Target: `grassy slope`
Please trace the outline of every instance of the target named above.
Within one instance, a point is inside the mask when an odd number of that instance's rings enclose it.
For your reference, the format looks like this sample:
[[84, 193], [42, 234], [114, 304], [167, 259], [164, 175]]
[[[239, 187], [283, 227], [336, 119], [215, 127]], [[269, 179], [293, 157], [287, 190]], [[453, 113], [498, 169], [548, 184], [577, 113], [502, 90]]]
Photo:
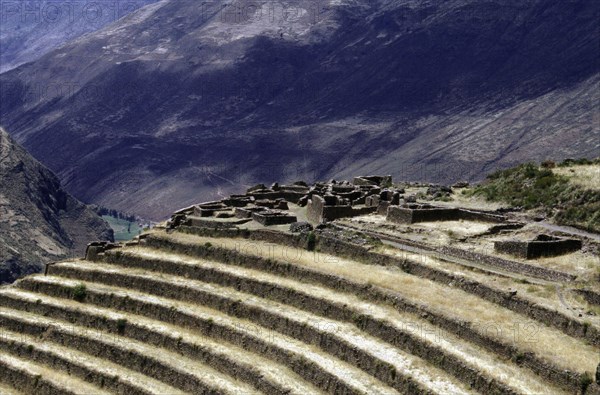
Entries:
[[545, 163], [540, 166], [533, 163], [526, 163], [510, 169], [498, 171], [489, 175], [486, 181], [472, 190], [468, 193], [485, 197], [488, 201], [500, 201], [529, 210], [534, 209], [542, 212], [551, 217], [557, 224], [568, 225], [600, 233], [600, 192], [597, 186], [600, 173], [600, 158], [591, 161], [585, 160], [576, 161], [568, 160], [555, 167], [553, 163]]

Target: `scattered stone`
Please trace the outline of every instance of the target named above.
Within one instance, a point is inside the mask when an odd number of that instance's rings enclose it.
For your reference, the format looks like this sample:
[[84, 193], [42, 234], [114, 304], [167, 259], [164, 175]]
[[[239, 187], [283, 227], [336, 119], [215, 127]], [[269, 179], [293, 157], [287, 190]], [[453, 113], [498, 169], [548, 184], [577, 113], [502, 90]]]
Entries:
[[466, 188], [470, 186], [469, 182], [465, 181], [459, 181], [461, 182], [457, 182], [451, 186], [453, 187], [451, 188]]
[[311, 231], [314, 229], [312, 225], [310, 223], [306, 222], [295, 222], [290, 225], [290, 231], [294, 233], [298, 233]]
[[265, 190], [267, 189], [265, 185], [263, 184], [258, 184], [254, 186], [247, 189], [247, 193], [257, 192], [258, 191]]
[[447, 186], [443, 186], [436, 185], [428, 187], [426, 194], [427, 192], [427, 195], [442, 197], [440, 196], [448, 196], [453, 193], [451, 188]]

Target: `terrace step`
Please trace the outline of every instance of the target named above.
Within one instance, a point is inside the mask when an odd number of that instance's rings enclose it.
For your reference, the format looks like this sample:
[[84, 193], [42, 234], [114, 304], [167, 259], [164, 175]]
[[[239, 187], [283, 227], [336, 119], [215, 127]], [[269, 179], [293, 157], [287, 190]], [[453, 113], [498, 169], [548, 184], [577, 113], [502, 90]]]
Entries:
[[[21, 290], [0, 291], [0, 305], [61, 319], [71, 319], [77, 322], [88, 321], [85, 325], [91, 326], [102, 325], [103, 317], [127, 317], [128, 321], [127, 328], [136, 326], [138, 321], [143, 320], [141, 315], [193, 329], [196, 334], [227, 341], [262, 354], [276, 362], [286, 366], [325, 391], [342, 393], [393, 394], [395, 390], [357, 368], [337, 359], [315, 347], [278, 333], [258, 328], [250, 321], [233, 318], [215, 310], [119, 288], [89, 283], [85, 283], [88, 295], [84, 304], [48, 295], [59, 295], [79, 283], [62, 278], [32, 276], [18, 284], [30, 287], [35, 286], [40, 293], [34, 293]], [[110, 308], [91, 307], [92, 303]], [[113, 310], [119, 310], [130, 314], [118, 314]], [[128, 336], [128, 328], [124, 334]]]
[[[85, 328], [66, 321], [45, 318], [34, 314], [27, 315], [17, 309], [3, 309], [0, 313], [1, 326], [14, 331], [28, 331], [32, 335], [43, 335], [99, 358], [109, 359], [129, 369], [135, 370], [186, 392], [194, 392], [201, 391], [208, 394], [251, 394], [257, 391], [243, 383], [221, 373], [206, 365], [167, 350], [148, 345], [142, 342], [113, 335], [108, 335], [96, 332], [91, 328]], [[4, 291], [0, 294], [3, 300], [2, 305], [11, 307], [10, 302], [32, 303], [42, 306], [43, 302], [37, 302], [39, 295], [10, 291]], [[76, 320], [78, 314], [85, 314], [85, 311], [71, 311], [66, 314], [72, 320]], [[97, 318], [101, 320], [107, 317], [125, 317], [106, 310], [105, 315]], [[64, 305], [65, 301], [52, 301]]]
[[[127, 324], [129, 329], [122, 334], [146, 343], [170, 349], [189, 357], [220, 367], [219, 371], [239, 377], [252, 384], [258, 389], [268, 393], [296, 394], [319, 393], [318, 389], [305, 381], [298, 375], [267, 359], [238, 347], [225, 343], [216, 341], [206, 336], [199, 336], [185, 329], [153, 320], [138, 316], [129, 316], [135, 320]], [[93, 327], [97, 335], [108, 336], [115, 336], [110, 333], [112, 320], [112, 327], [116, 327], [119, 318], [115, 317], [104, 320], [104, 329], [101, 325], [90, 322], [86, 322], [87, 327]], [[94, 311], [95, 315], [104, 318], [102, 310]], [[79, 327], [81, 333], [85, 333], [86, 327]], [[19, 312], [25, 316], [29, 313]], [[60, 322], [55, 320], [48, 324]], [[73, 304], [70, 300], [66, 304]]]
[[[128, 288], [159, 296], [201, 304], [240, 318], [248, 319], [257, 325], [283, 333], [288, 333], [300, 340], [317, 345], [327, 343], [330, 350], [340, 350], [331, 352], [341, 359], [346, 358], [348, 363], [355, 363], [357, 359], [363, 361], [361, 365], [364, 370], [401, 391], [405, 389], [398, 386], [399, 377], [404, 377], [403, 381], [410, 382], [412, 377], [417, 385], [434, 390], [441, 387], [446, 388], [448, 392], [461, 392], [462, 385], [442, 371], [433, 367], [422, 360], [399, 350], [360, 330], [352, 324], [325, 318], [291, 306], [237, 291], [231, 288], [222, 287], [191, 280], [180, 277], [161, 274], [159, 278], [154, 274], [144, 271], [115, 266], [111, 267], [83, 262], [61, 264], [53, 269], [53, 274], [72, 279], [86, 281], [93, 281], [109, 285], [128, 284]], [[389, 378], [386, 371], [384, 376], [373, 367], [387, 364], [397, 372]], [[487, 388], [489, 388], [489, 380], [484, 380]], [[442, 350], [435, 348], [436, 355]]]
[[[45, 366], [55, 371], [67, 371], [72, 376], [76, 376], [85, 381], [109, 391], [119, 394], [161, 395], [166, 394], [175, 395], [184, 393], [172, 387], [116, 364], [51, 342], [46, 339], [42, 339], [22, 333], [18, 333], [2, 328], [2, 334], [0, 338], [0, 344], [3, 350], [14, 355]], [[3, 318], [28, 318], [37, 324], [41, 324], [45, 321], [39, 317], [9, 309], [3, 309], [0, 313], [0, 323]], [[55, 324], [46, 320], [45, 324], [49, 326]]]
[[0, 352], [0, 376], [4, 385], [29, 394], [44, 395], [66, 394], [73, 395], [108, 395], [111, 393], [77, 378], [68, 375], [45, 367], [19, 357]]
[[[386, 355], [391, 345], [423, 357], [429, 362], [451, 370], [453, 374], [480, 391], [491, 391], [536, 393], [548, 389], [548, 383], [531, 373], [455, 336], [448, 334], [441, 336], [440, 329], [413, 315], [402, 314], [389, 307], [372, 304], [351, 295], [254, 270], [204, 261], [179, 258], [162, 262], [169, 265], [172, 272], [178, 273], [181, 277], [164, 274], [157, 275], [146, 270], [131, 268], [115, 264], [109, 265], [85, 262], [66, 262], [53, 267], [52, 274], [71, 279], [98, 282], [109, 285], [127, 284], [130, 288], [157, 295], [204, 304], [226, 312], [236, 303], [244, 307], [245, 312], [238, 308], [235, 316], [252, 320], [258, 324], [286, 333], [299, 333], [304, 325], [312, 326], [316, 333], [308, 338], [319, 339], [325, 327], [339, 338], [349, 334], [344, 340], [351, 344], [360, 342], [374, 355], [378, 349], [380, 360], [389, 360]], [[424, 371], [436, 372], [430, 364], [424, 364], [422, 360], [403, 353], [396, 356], [397, 360], [412, 360], [411, 365], [422, 370], [410, 371], [410, 376], [430, 387], [440, 385], [444, 380], [428, 378]], [[143, 250], [144, 261], [157, 270], [165, 266], [148, 256], [150, 250]], [[133, 265], [142, 252], [126, 252], [122, 263]], [[356, 321], [358, 317], [369, 324], [360, 332], [356, 326], [343, 321]], [[240, 292], [229, 287], [217, 286], [207, 282], [229, 286], [234, 286], [245, 291]], [[373, 342], [372, 335], [388, 343]], [[436, 376], [442, 378], [448, 374], [438, 372]], [[264, 299], [259, 296], [270, 297], [273, 301]], [[204, 269], [195, 273], [192, 269]], [[169, 256], [161, 253], [163, 259]], [[446, 378], [449, 384], [454, 380]], [[401, 373], [405, 368], [398, 367]], [[365, 339], [371, 339], [370, 345]]]
[[13, 388], [7, 384], [0, 382], [0, 394], [5, 395], [23, 395], [23, 393]]
[[[152, 235], [146, 239], [150, 248], [161, 247], [161, 252], [151, 251], [144, 260], [169, 256], [165, 251], [186, 253], [191, 255], [171, 257], [176, 261], [198, 257], [202, 259], [215, 259], [223, 266], [238, 266], [270, 273], [278, 277], [305, 281], [332, 289], [358, 295], [362, 299], [423, 315], [429, 321], [494, 352], [501, 351], [504, 357], [509, 358], [517, 354], [524, 364], [546, 379], [564, 387], [578, 388], [579, 376], [583, 371], [594, 372], [598, 362], [597, 348], [581, 340], [565, 335], [562, 331], [525, 318], [520, 314], [461, 290], [413, 275], [406, 273], [395, 267], [375, 266], [324, 254], [309, 253], [305, 250], [256, 240], [212, 238], [174, 233], [170, 235]], [[118, 255], [137, 251], [142, 254], [149, 248], [128, 248], [120, 252], [112, 251], [106, 254], [106, 262], [115, 261], [123, 264]], [[150, 263], [141, 261], [129, 263], [151, 270], [156, 261]], [[170, 271], [162, 266], [158, 270]]]

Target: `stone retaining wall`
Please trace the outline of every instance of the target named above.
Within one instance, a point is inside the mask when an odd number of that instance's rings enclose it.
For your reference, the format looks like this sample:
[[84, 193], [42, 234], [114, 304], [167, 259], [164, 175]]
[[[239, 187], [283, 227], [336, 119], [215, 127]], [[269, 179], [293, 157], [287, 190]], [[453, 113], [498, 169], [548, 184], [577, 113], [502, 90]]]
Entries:
[[[352, 244], [337, 239], [318, 237], [317, 247], [322, 252], [349, 258], [368, 264], [399, 267], [404, 271], [446, 285], [451, 283], [458, 288], [530, 318], [560, 330], [566, 334], [574, 337], [584, 339], [595, 345], [600, 347], [600, 331], [594, 327], [588, 326], [584, 322], [570, 317], [509, 292], [496, 289], [474, 280], [466, 279], [464, 277], [433, 268], [414, 261], [372, 252], [364, 247]], [[271, 242], [305, 249], [306, 243], [306, 236], [286, 234], [280, 232], [265, 230], [249, 231], [196, 229], [182, 226], [179, 231], [210, 237], [241, 237]]]
[[507, 219], [504, 216], [483, 212], [458, 208], [426, 207], [423, 208], [398, 206], [390, 206], [387, 213], [387, 221], [403, 224], [410, 224], [422, 222], [447, 221], [465, 220], [474, 221], [501, 223]]
[[[521, 363], [546, 379], [564, 388], [571, 390], [578, 389], [580, 374], [563, 370], [529, 353], [522, 353], [514, 346], [499, 342], [470, 328], [468, 324], [435, 314], [424, 306], [418, 306], [408, 301], [395, 292], [375, 286], [357, 283], [334, 275], [321, 273], [286, 263], [281, 263], [281, 274], [292, 274], [294, 278], [325, 285], [337, 290], [354, 294], [371, 301], [388, 303], [401, 311], [420, 315], [433, 324], [507, 358], [513, 358], [517, 355], [521, 355]], [[365, 263], [400, 267], [406, 272], [447, 284], [451, 282], [462, 289], [537, 320], [587, 339], [595, 340], [600, 345], [600, 337], [597, 331], [582, 324], [580, 328], [561, 326], [564, 322], [560, 314], [544, 308], [539, 308], [529, 301], [520, 300], [515, 303], [511, 301], [512, 295], [447, 273], [439, 272], [416, 263], [409, 262], [385, 255], [371, 253], [362, 247], [352, 245], [336, 239], [319, 237], [317, 245], [320, 251], [359, 260]], [[270, 259], [245, 255], [238, 252], [214, 247], [199, 246], [189, 246], [178, 252], [187, 253], [209, 259], [216, 259], [220, 261], [233, 261], [244, 266], [258, 269], [268, 267], [271, 272], [277, 263]], [[302, 237], [274, 232], [264, 232], [258, 231], [250, 233], [250, 238], [277, 243], [287, 239], [285, 244], [298, 247], [306, 243]], [[168, 242], [152, 238], [148, 240], [151, 246], [167, 250], [174, 250], [178, 248]], [[576, 326], [577, 322], [569, 320], [567, 324]], [[222, 235], [217, 237], [231, 237]]]
[[[169, 261], [153, 260], [124, 255], [116, 258], [112, 254], [110, 259], [127, 265], [176, 275], [235, 288], [241, 291], [277, 301], [333, 319], [351, 322], [366, 332], [426, 360], [479, 390], [486, 393], [511, 393], [510, 389], [492, 378], [483, 375], [476, 369], [463, 363], [460, 359], [442, 349], [424, 341], [408, 331], [403, 331], [369, 315], [358, 314], [349, 306], [333, 303], [293, 289], [219, 271], [196, 266], [176, 265]], [[160, 281], [154, 282], [144, 279], [139, 283], [131, 279], [126, 282], [131, 283], [134, 288], [146, 292], [154, 293], [162, 288], [161, 294], [165, 293], [168, 298], [185, 299], [222, 310], [228, 307], [226, 299], [214, 294], [207, 295], [203, 292], [176, 286], [161, 287]], [[266, 318], [260, 322], [261, 325], [273, 328], [273, 323], [280, 322], [287, 326], [278, 331], [286, 334], [298, 332], [300, 327], [289, 328], [290, 323], [278, 317], [266, 316], [264, 311], [249, 310], [241, 316], [241, 306], [237, 306], [234, 314], [239, 317], [254, 320], [262, 315]], [[318, 345], [327, 340], [322, 338], [322, 334], [312, 333], [309, 338], [300, 339]], [[104, 274], [102, 281], [111, 284], [125, 281], [125, 279], [114, 278], [114, 274]], [[63, 268], [72, 271], [76, 270], [71, 268]], [[86, 278], [79, 278], [83, 280], [91, 280]], [[90, 272], [90, 276], [97, 276]]]

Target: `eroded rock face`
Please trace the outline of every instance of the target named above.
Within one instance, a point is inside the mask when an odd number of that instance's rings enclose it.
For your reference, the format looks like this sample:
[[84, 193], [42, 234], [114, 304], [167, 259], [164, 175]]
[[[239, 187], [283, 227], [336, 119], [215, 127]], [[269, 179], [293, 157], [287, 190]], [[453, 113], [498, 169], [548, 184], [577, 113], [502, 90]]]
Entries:
[[[600, 156], [600, 131], [589, 115], [596, 113], [600, 92], [600, 67], [597, 61], [597, 18], [600, 2], [587, 0], [562, 2], [542, 0], [436, 1], [333, 1], [265, 2], [264, 7], [244, 7], [244, 1], [202, 2], [170, 0], [152, 4], [95, 33], [83, 37], [0, 77], [2, 122], [26, 148], [58, 174], [68, 190], [81, 199], [159, 220], [177, 208], [223, 195], [242, 192], [250, 185], [263, 182], [343, 178], [369, 172], [392, 175], [397, 179], [439, 182], [472, 181], [496, 168], [532, 160]], [[69, 155], [55, 155], [62, 147]]]
[[91, 209], [74, 198], [63, 190], [57, 177], [29, 155], [26, 151], [16, 144], [4, 130], [0, 128], [0, 283], [11, 282], [24, 275], [40, 271], [44, 263], [64, 258], [72, 254], [83, 256], [86, 245], [90, 240], [113, 240], [113, 233], [109, 226]]

